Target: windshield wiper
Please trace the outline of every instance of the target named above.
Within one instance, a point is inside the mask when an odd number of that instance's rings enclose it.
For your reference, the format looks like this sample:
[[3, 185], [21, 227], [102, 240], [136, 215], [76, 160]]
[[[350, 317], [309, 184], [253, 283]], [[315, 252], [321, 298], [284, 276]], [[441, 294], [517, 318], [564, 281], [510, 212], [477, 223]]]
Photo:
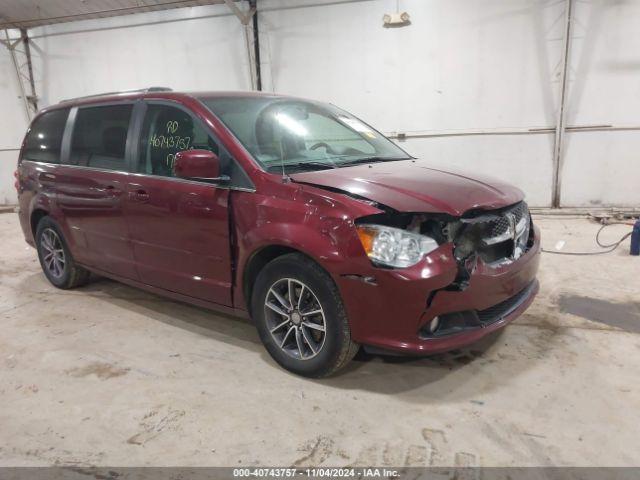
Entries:
[[412, 157], [380, 157], [372, 156], [370, 157], [360, 158], [343, 162], [340, 163], [340, 166], [347, 166], [359, 164], [370, 163], [382, 162], [393, 161], [408, 160]]
[[[296, 170], [308, 170], [329, 169], [333, 169], [338, 168], [335, 164], [331, 163], [327, 163], [316, 161], [306, 161], [304, 162], [288, 163], [284, 164], [285, 171], [289, 171], [291, 169]], [[283, 167], [282, 165], [274, 164], [269, 167], [269, 171], [282, 171]]]

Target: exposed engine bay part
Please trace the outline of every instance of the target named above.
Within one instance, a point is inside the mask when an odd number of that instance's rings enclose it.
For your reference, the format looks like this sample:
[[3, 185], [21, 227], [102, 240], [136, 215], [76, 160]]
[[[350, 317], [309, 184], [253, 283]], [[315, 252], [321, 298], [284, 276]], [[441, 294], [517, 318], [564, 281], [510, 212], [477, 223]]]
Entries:
[[488, 266], [497, 266], [517, 260], [526, 252], [530, 245], [531, 219], [526, 202], [521, 202], [499, 210], [473, 212], [457, 218], [444, 214], [402, 213], [391, 210], [384, 213], [358, 218], [357, 224], [374, 223], [399, 228], [431, 237], [439, 244], [450, 242], [454, 244], [454, 254], [460, 265], [466, 269], [474, 269], [478, 257]]
[[[467, 288], [472, 275], [480, 261], [490, 268], [494, 268], [511, 263], [521, 257], [533, 244], [531, 218], [525, 201], [500, 209], [487, 211], [479, 210], [468, 212], [459, 218], [444, 214], [403, 213], [392, 211], [359, 218], [356, 224], [374, 223], [403, 229], [431, 237], [439, 244], [452, 243], [458, 270], [454, 281], [443, 289], [446, 290], [461, 291]], [[432, 292], [427, 303], [432, 302], [436, 292]]]
[[[376, 224], [399, 228], [430, 237], [440, 245], [449, 242], [453, 244], [458, 270], [454, 281], [440, 290], [461, 291], [467, 288], [472, 275], [476, 268], [479, 260], [492, 269], [514, 262], [524, 254], [533, 245], [531, 216], [527, 204], [523, 201], [503, 208], [491, 210], [475, 209], [467, 211], [460, 218], [444, 213], [430, 213], [400, 212], [392, 208], [369, 199], [347, 191], [322, 185], [308, 184], [315, 187], [343, 194], [379, 209], [384, 213], [358, 218], [355, 224]], [[438, 290], [429, 295], [427, 306], [432, 302]]]
[[448, 233], [455, 246], [454, 251], [457, 260], [466, 261], [476, 254], [484, 263], [490, 266], [497, 266], [513, 262], [522, 256], [527, 250], [530, 242], [531, 220], [528, 208], [524, 201], [506, 208], [469, 217], [463, 216], [458, 223], [452, 226], [454, 231]]

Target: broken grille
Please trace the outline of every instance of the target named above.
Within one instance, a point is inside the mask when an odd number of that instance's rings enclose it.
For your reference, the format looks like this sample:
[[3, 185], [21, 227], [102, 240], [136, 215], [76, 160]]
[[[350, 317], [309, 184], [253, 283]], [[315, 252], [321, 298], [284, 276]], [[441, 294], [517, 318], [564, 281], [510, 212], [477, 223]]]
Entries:
[[516, 260], [527, 250], [530, 230], [530, 217], [526, 203], [521, 202], [511, 207], [492, 212], [486, 212], [474, 217], [462, 219], [462, 226], [457, 232], [455, 240], [455, 253], [458, 260], [466, 260], [476, 255], [482, 259], [486, 264], [494, 265]]
[[508, 232], [510, 225], [508, 219], [505, 217], [501, 217], [494, 222], [491, 232], [491, 236], [496, 237], [500, 236]]

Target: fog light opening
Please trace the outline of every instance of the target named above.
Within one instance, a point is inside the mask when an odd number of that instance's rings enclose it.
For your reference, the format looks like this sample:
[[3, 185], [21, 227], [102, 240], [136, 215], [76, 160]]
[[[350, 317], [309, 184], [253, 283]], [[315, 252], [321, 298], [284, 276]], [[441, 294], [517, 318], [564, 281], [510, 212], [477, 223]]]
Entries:
[[432, 334], [436, 333], [440, 325], [440, 320], [438, 316], [435, 316], [431, 321], [429, 325], [429, 332]]

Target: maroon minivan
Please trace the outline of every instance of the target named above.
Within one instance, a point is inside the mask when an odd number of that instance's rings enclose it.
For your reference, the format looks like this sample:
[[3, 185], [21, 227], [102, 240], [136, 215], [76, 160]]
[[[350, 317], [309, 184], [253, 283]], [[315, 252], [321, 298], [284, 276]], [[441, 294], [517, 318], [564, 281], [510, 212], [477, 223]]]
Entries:
[[376, 352], [419, 354], [441, 352], [467, 345], [513, 320], [529, 306], [537, 292], [540, 239], [520, 190], [499, 181], [439, 170], [411, 156], [363, 121], [330, 104], [271, 94], [241, 93], [176, 93], [162, 87], [73, 99], [45, 109], [33, 120], [22, 146], [16, 174], [21, 224], [27, 242], [36, 247], [45, 276], [58, 288], [73, 288], [86, 282], [91, 272], [163, 295], [213, 309], [252, 317], [268, 352], [283, 367], [301, 375], [319, 377], [333, 373], [348, 363], [361, 345]]

